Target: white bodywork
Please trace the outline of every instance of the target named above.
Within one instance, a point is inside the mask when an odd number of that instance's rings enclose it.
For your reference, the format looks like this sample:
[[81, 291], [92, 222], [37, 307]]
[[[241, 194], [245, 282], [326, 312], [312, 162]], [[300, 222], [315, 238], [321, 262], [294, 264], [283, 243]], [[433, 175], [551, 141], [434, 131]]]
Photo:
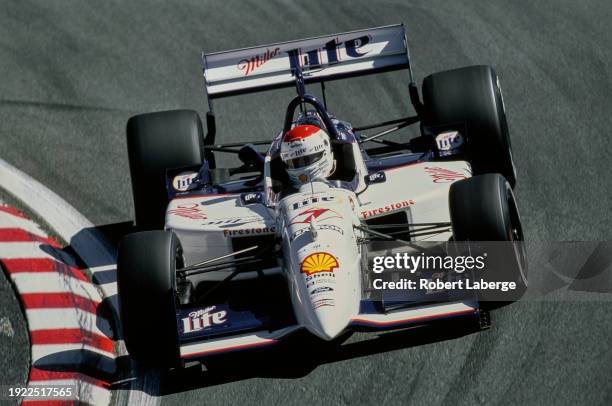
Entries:
[[299, 323], [315, 334], [325, 339], [333, 339], [346, 328], [351, 319], [358, 314], [361, 295], [361, 251], [352, 225], [359, 225], [355, 194], [351, 191], [339, 188], [329, 188], [327, 184], [317, 182], [309, 185], [304, 185], [299, 192], [281, 200], [279, 206], [279, 230], [282, 230], [283, 250], [287, 278], [295, 315]]
[[[402, 223], [449, 223], [448, 193], [451, 183], [471, 176], [471, 166], [464, 161], [420, 162], [401, 166], [401, 162], [414, 162], [427, 156], [418, 154], [376, 157], [369, 161], [349, 123], [341, 122], [329, 114], [323, 125], [336, 127], [333, 140], [340, 156], [352, 155], [354, 160], [338, 161], [336, 177], [344, 181], [315, 182], [303, 185], [299, 191], [288, 192], [282, 176], [275, 173], [282, 131], [273, 141], [264, 161], [262, 182], [257, 184], [257, 200], [247, 200], [244, 193], [199, 196], [191, 194], [171, 201], [166, 213], [166, 228], [174, 231], [182, 243], [186, 266], [222, 256], [229, 256], [239, 247], [273, 244], [276, 252], [281, 251], [277, 263], [257, 272], [282, 272], [286, 279], [297, 325], [274, 332], [265, 330], [189, 344], [181, 347], [181, 355], [186, 357], [217, 351], [274, 342], [293, 328], [305, 328], [325, 340], [334, 339], [352, 323], [381, 326], [476, 311], [475, 307], [460, 303], [422, 306], [384, 314], [360, 313], [363, 269], [368, 245], [362, 244], [363, 232], [354, 227], [375, 218], [397, 213], [406, 213]], [[399, 69], [410, 70], [409, 55], [403, 25], [393, 25], [326, 36], [203, 55], [204, 76], [209, 100], [241, 93], [305, 84]], [[439, 133], [435, 140], [440, 157], [450, 157], [464, 140], [458, 132]], [[183, 187], [176, 192], [185, 192], [198, 173], [192, 172], [173, 180], [172, 184]], [[417, 240], [446, 241], [452, 236], [449, 230], [414, 238]], [[230, 268], [223, 271], [203, 274], [198, 278], [217, 280], [225, 278], [234, 269]], [[249, 272], [238, 274], [237, 279], [253, 277], [259, 273]], [[244, 190], [244, 188], [223, 184], [221, 190]], [[286, 121], [284, 131], [288, 131], [291, 123]], [[369, 168], [389, 168], [377, 172]]]
[[[406, 210], [409, 223], [450, 222], [450, 217], [448, 203], [448, 192], [451, 184], [456, 181], [471, 177], [471, 168], [468, 162], [462, 161], [451, 161], [447, 162], [427, 162], [398, 167], [385, 170], [386, 182], [371, 184], [359, 197], [360, 208], [359, 215], [364, 220], [389, 214], [401, 210]], [[451, 233], [447, 232], [430, 236], [415, 238], [419, 240], [444, 241], [450, 239]]]
[[[365, 220], [404, 211], [410, 223], [449, 222], [448, 191], [451, 183], [471, 176], [470, 165], [464, 161], [417, 163], [385, 170], [386, 182], [367, 184], [355, 182], [354, 187], [358, 192], [317, 182], [304, 185], [298, 192], [263, 203], [243, 204], [239, 194], [210, 195], [174, 199], [169, 204], [166, 217], [166, 228], [174, 231], [182, 243], [186, 265], [232, 253], [232, 238], [255, 236], [277, 236], [282, 242], [283, 257], [278, 268], [267, 271], [283, 271], [286, 277], [295, 315], [299, 324], [321, 338], [329, 340], [338, 336], [352, 320], [358, 318], [362, 288], [361, 284], [362, 258], [361, 246], [356, 240], [363, 235], [352, 227]], [[451, 237], [450, 231], [414, 240], [446, 241]], [[205, 275], [206, 279], [222, 279], [230, 270]], [[362, 161], [357, 163], [358, 168], [366, 170]], [[360, 172], [359, 179], [365, 178]]]

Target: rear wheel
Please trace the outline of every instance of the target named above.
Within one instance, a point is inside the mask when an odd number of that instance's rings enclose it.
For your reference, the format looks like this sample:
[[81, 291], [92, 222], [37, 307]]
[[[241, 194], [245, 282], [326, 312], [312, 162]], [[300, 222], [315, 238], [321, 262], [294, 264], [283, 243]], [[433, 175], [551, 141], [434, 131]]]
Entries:
[[203, 141], [201, 120], [195, 111], [187, 110], [176, 110], [138, 115], [130, 118], [127, 124], [127, 142], [131, 176], [134, 202], [136, 226], [141, 230], [163, 229], [164, 225], [165, 212], [168, 202], [168, 196], [166, 186], [166, 170], [183, 167], [201, 165], [203, 161]]
[[132, 357], [143, 364], [158, 367], [166, 367], [176, 365], [179, 360], [179, 345], [176, 318], [177, 301], [176, 296], [176, 269], [183, 266], [181, 245], [175, 234], [169, 231], [149, 231], [129, 234], [123, 238], [119, 246], [117, 263], [118, 289], [122, 330], [127, 348]]
[[449, 204], [453, 236], [456, 241], [468, 241], [483, 242], [487, 257], [482, 275], [485, 280], [492, 282], [516, 282], [516, 291], [501, 293], [497, 290], [481, 292], [481, 298], [486, 301], [499, 303], [504, 301], [505, 296], [517, 300], [524, 292], [527, 285], [527, 271], [524, 240], [520, 217], [512, 189], [507, 181], [500, 174], [486, 174], [455, 182], [451, 185], [449, 193]]
[[471, 66], [432, 74], [424, 79], [422, 88], [424, 108], [423, 125], [435, 134], [450, 130], [459, 130], [466, 138], [468, 159], [472, 165], [474, 174], [501, 173], [514, 188], [516, 181], [516, 176], [503, 98], [496, 73], [490, 66]]

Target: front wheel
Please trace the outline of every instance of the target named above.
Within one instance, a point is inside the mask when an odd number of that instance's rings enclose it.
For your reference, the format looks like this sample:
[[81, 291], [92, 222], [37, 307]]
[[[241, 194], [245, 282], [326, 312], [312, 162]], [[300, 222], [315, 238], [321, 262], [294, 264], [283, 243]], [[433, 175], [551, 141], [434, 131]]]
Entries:
[[177, 303], [176, 294], [176, 268], [182, 266], [182, 251], [180, 243], [175, 234], [170, 231], [147, 231], [130, 234], [124, 237], [119, 246], [117, 263], [118, 289], [122, 330], [127, 348], [132, 357], [143, 364], [156, 367], [167, 367], [176, 365], [179, 360], [179, 343], [176, 316]]
[[490, 305], [520, 298], [527, 287], [527, 270], [524, 239], [520, 217], [513, 192], [509, 183], [500, 174], [486, 174], [455, 182], [451, 185], [449, 193], [449, 204], [453, 237], [455, 241], [466, 241], [481, 244], [487, 254], [486, 265], [482, 274], [485, 280], [492, 282], [516, 282], [516, 290], [505, 293], [497, 291], [480, 291], [480, 298]]
[[166, 188], [166, 170], [193, 166], [198, 167], [202, 164], [204, 156], [203, 151], [203, 141], [201, 120], [195, 111], [185, 110], [175, 110], [137, 115], [130, 118], [127, 125], [127, 142], [134, 203], [135, 223], [139, 230], [158, 230], [164, 228], [165, 211], [168, 204], [168, 194]]
[[457, 130], [466, 136], [467, 144], [465, 150], [476, 175], [488, 173], [501, 173], [513, 188], [515, 186], [516, 176], [504, 103], [498, 78], [494, 70], [489, 66], [469, 66], [462, 68], [436, 73], [425, 78], [423, 82], [424, 126], [436, 134], [449, 130]]

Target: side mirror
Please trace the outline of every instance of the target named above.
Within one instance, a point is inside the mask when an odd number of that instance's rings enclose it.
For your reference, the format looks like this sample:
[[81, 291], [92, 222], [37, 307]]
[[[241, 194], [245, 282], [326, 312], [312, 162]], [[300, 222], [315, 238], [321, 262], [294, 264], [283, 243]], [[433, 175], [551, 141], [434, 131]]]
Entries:
[[265, 157], [261, 153], [256, 150], [254, 144], [247, 144], [238, 151], [238, 157], [243, 164], [241, 167], [229, 169], [229, 175], [232, 176], [236, 174], [259, 171], [261, 175], [257, 178], [259, 182], [263, 176]]
[[248, 167], [252, 167], [255, 169], [263, 171], [265, 158], [261, 153], [256, 150], [254, 144], [247, 144], [239, 150], [238, 157], [243, 164]]

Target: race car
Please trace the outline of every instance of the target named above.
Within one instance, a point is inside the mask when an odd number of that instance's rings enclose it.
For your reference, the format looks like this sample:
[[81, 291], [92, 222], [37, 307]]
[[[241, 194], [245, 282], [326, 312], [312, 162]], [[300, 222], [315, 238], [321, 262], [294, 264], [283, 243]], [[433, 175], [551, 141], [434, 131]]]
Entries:
[[[402, 297], [402, 292], [373, 292], [371, 262], [376, 254], [447, 246], [450, 241], [514, 241], [508, 259], [518, 264], [512, 276], [519, 284], [526, 285], [522, 227], [513, 192], [516, 178], [504, 105], [498, 78], [490, 66], [471, 66], [432, 74], [424, 79], [420, 93], [413, 77], [403, 25], [394, 25], [256, 47], [201, 55], [209, 108], [204, 127], [196, 111], [182, 110], [135, 115], [127, 123], [127, 142], [137, 231], [122, 238], [118, 252], [118, 288], [122, 331], [131, 357], [149, 365], [168, 367], [227, 352], [252, 349], [279, 343], [298, 331], [331, 342], [353, 331], [399, 329], [450, 318], [464, 318], [488, 327], [488, 313], [480, 296], [461, 297], [445, 294]], [[325, 81], [405, 69], [410, 77], [406, 92], [417, 114], [358, 128], [327, 110]], [[287, 104], [281, 129], [268, 139], [217, 144], [213, 101], [218, 98], [293, 86], [297, 93]], [[328, 133], [335, 170], [326, 179], [306, 180], [297, 186], [289, 179], [287, 162], [280, 155], [285, 136], [298, 126], [313, 126]], [[387, 134], [419, 122], [420, 136], [393, 141], [383, 138]], [[233, 168], [216, 167], [216, 153], [236, 154], [242, 164]], [[322, 100], [307, 92], [307, 86], [321, 84]]]

